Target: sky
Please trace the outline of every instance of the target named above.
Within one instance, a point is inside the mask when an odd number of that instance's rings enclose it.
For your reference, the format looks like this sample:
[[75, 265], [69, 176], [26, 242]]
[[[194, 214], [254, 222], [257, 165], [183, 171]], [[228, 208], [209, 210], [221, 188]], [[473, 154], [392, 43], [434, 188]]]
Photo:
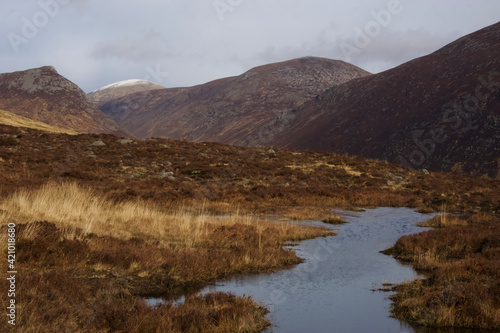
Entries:
[[80, 86], [86, 93], [115, 82], [130, 79], [145, 79], [167, 87], [193, 86], [224, 77], [239, 75], [256, 66], [307, 56], [323, 57], [347, 61], [373, 73], [378, 73], [434, 51], [463, 36], [500, 21], [500, 1], [494, 0], [250, 0], [1, 0], [0, 5], [0, 73], [10, 72], [49, 65], [54, 66], [59, 73]]

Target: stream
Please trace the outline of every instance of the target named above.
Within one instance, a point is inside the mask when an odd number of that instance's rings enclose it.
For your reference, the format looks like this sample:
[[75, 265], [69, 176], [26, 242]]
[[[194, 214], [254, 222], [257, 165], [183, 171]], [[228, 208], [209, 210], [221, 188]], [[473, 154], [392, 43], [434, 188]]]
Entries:
[[[390, 256], [379, 253], [393, 245], [401, 236], [413, 234], [426, 230], [415, 225], [433, 216], [421, 214], [407, 208], [376, 208], [363, 212], [337, 211], [349, 224], [332, 226], [317, 222], [301, 222], [308, 224], [325, 226], [337, 232], [337, 236], [307, 240], [294, 247], [298, 256], [307, 260], [291, 269], [269, 274], [237, 277], [205, 288], [200, 293], [220, 291], [249, 296], [270, 310], [269, 318], [274, 325], [265, 332], [282, 332], [292, 333], [312, 332], [380, 332], [389, 333], [394, 332], [435, 333], [480, 332], [478, 331], [417, 329], [390, 317], [390, 296], [394, 293], [375, 291], [381, 288], [390, 288], [389, 284], [398, 284], [421, 277], [409, 266], [402, 264]], [[149, 304], [153, 305], [164, 300], [148, 299]], [[175, 302], [183, 303], [182, 298]]]

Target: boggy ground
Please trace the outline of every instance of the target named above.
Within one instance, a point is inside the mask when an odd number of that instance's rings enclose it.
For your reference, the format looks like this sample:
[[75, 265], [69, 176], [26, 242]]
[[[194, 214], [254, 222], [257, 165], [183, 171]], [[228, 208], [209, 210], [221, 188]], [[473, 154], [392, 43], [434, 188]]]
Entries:
[[[161, 139], [122, 141], [111, 135], [78, 135], [52, 134], [39, 131], [0, 125], [0, 192], [0, 197], [8, 195], [21, 188], [38, 188], [49, 180], [72, 181], [88, 186], [116, 200], [141, 198], [172, 207], [183, 205], [191, 207], [201, 200], [207, 199], [206, 208], [213, 212], [236, 208], [253, 213], [287, 214], [290, 208], [306, 219], [310, 214], [317, 215], [318, 208], [327, 213], [331, 207], [341, 208], [391, 206], [417, 207], [425, 211], [438, 211], [444, 203], [450, 211], [492, 211], [500, 209], [500, 182], [489, 178], [475, 178], [449, 174], [432, 173], [427, 174], [379, 161], [341, 155], [311, 152], [295, 152], [262, 148], [250, 148], [231, 146], [214, 143], [194, 143]], [[328, 216], [314, 216], [324, 218]]]
[[[19, 302], [19, 326], [26, 332], [61, 331], [124, 331], [131, 332], [184, 331], [199, 332], [258, 331], [267, 326], [266, 311], [249, 299], [220, 294], [192, 298], [181, 306], [164, 306], [157, 310], [147, 307], [139, 296], [172, 293], [185, 286], [200, 286], [208, 282], [238, 274], [261, 273], [288, 267], [302, 261], [291, 251], [283, 250], [282, 245], [290, 241], [328, 235], [324, 229], [310, 228], [260, 220], [262, 214], [284, 216], [289, 220], [332, 219], [331, 208], [394, 206], [416, 207], [424, 211], [437, 211], [445, 204], [449, 211], [473, 213], [499, 211], [500, 186], [498, 181], [486, 178], [469, 178], [458, 175], [417, 172], [383, 162], [341, 155], [312, 152], [301, 153], [265, 148], [244, 148], [212, 143], [193, 143], [163, 139], [122, 140], [110, 135], [65, 135], [0, 125], [0, 219], [3, 226], [12, 221], [18, 224]], [[1, 242], [5, 244], [5, 233], [3, 229]]]
[[392, 298], [394, 302], [393, 313], [396, 317], [419, 325], [445, 327], [483, 328], [496, 330], [500, 329], [500, 217], [481, 213], [465, 219], [450, 216], [444, 217], [438, 216], [424, 225], [440, 228], [415, 235], [402, 237], [388, 252], [393, 254], [399, 259], [413, 264], [416, 269], [426, 274], [427, 278], [395, 287], [397, 294]]
[[[250, 299], [220, 293], [190, 298], [181, 306], [166, 305], [154, 310], [146, 305], [140, 296], [173, 294], [182, 288], [198, 286], [237, 274], [261, 273], [285, 268], [301, 262], [294, 252], [281, 247], [288, 242], [333, 234], [325, 229], [255, 219], [247, 216], [210, 217], [202, 209], [195, 213], [184, 211], [168, 212], [159, 207], [139, 201], [117, 203], [92, 191], [73, 184], [49, 183], [38, 190], [17, 192], [2, 201], [0, 217], [2, 226], [0, 242], [7, 245], [7, 223], [17, 222], [16, 257], [18, 274], [17, 293], [18, 329], [27, 332], [120, 331], [125, 332], [259, 332], [270, 324], [266, 318], [267, 310], [260, 307]], [[0, 328], [8, 329], [7, 321], [1, 321]], [[6, 308], [8, 299], [3, 297], [1, 306]], [[7, 289], [7, 280], [2, 278], [2, 286]], [[48, 221], [36, 222], [40, 218]]]

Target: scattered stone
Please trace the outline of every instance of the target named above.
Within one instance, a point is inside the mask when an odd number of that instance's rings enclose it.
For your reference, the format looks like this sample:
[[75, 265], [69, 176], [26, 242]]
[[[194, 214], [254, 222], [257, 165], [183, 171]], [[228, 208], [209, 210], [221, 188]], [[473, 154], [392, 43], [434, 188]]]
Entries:
[[276, 154], [276, 153], [273, 149], [269, 149], [267, 152], [267, 153], [272, 154]]
[[428, 170], [426, 169], [422, 169], [422, 173], [426, 174], [424, 175], [429, 175], [430, 174]]
[[175, 174], [172, 172], [168, 172], [165, 170], [164, 170], [160, 173], [160, 177], [163, 178], [171, 177]]
[[119, 139], [116, 141], [120, 144], [129, 144], [133, 142], [133, 140], [127, 139]]
[[160, 146], [159, 144], [160, 148], [164, 148], [165, 149], [169, 148], [169, 146], [165, 144], [160, 144]]
[[106, 146], [106, 144], [102, 141], [98, 140], [100, 141], [96, 141], [91, 144], [91, 146]]

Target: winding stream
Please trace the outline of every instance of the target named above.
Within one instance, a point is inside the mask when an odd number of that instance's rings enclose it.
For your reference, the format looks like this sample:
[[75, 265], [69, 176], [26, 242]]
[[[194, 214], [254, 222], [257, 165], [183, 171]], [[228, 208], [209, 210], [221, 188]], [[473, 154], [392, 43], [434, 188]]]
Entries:
[[[338, 226], [326, 226], [338, 232], [338, 236], [308, 240], [295, 247], [298, 256], [306, 259], [305, 263], [299, 265], [291, 269], [271, 274], [239, 277], [203, 289], [201, 293], [220, 291], [230, 292], [236, 295], [250, 295], [258, 302], [264, 304], [271, 312], [269, 316], [274, 326], [266, 332], [349, 332], [353, 333], [360, 332], [439, 332], [427, 330], [417, 330], [389, 316], [390, 312], [390, 293], [372, 290], [384, 287], [384, 283], [397, 284], [417, 278], [418, 274], [409, 266], [402, 265], [394, 259], [378, 252], [391, 246], [402, 236], [421, 232], [426, 229], [416, 227], [417, 223], [427, 220], [431, 217], [406, 208], [377, 208], [358, 213], [343, 211], [337, 211], [350, 223]], [[303, 222], [309, 224], [326, 225], [319, 222]], [[154, 304], [156, 300], [149, 300], [150, 304]]]

